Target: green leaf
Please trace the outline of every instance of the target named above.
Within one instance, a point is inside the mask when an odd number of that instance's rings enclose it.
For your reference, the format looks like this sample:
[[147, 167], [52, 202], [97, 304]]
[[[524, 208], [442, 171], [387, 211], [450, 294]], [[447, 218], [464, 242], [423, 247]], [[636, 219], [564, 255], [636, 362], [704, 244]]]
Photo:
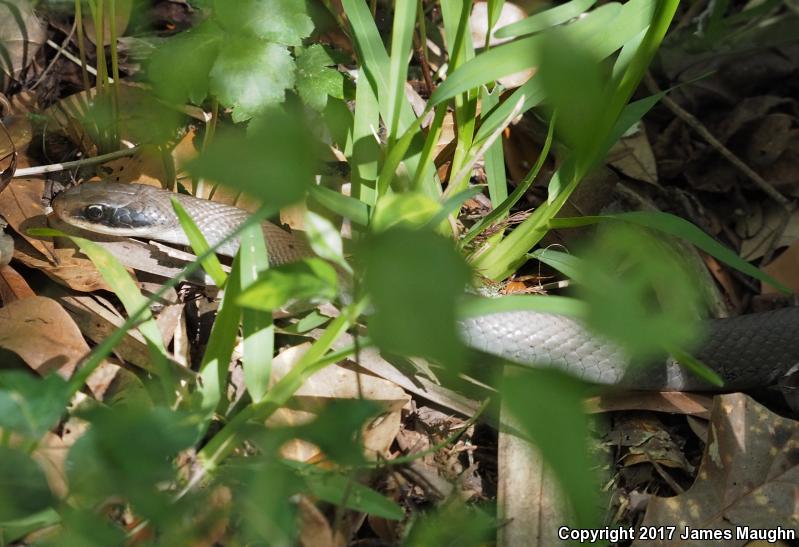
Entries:
[[237, 300], [238, 304], [244, 307], [269, 311], [278, 309], [294, 301], [317, 300], [330, 300], [336, 297], [338, 283], [336, 271], [331, 265], [319, 258], [306, 258], [301, 261], [282, 265], [264, 271], [256, 282], [251, 285]]
[[[254, 402], [261, 400], [268, 389], [271, 372], [274, 349], [274, 328], [271, 312], [245, 308], [241, 310], [242, 324], [242, 365], [244, 373], [244, 381], [251, 398]], [[241, 291], [246, 290], [254, 284], [259, 276], [268, 269], [268, 254], [263, 232], [260, 226], [254, 225], [244, 230], [241, 235], [240, 262]]]
[[585, 217], [577, 219], [554, 219], [549, 223], [552, 228], [585, 226], [606, 220], [613, 219], [631, 223], [650, 228], [681, 238], [695, 245], [700, 249], [745, 274], [771, 285], [788, 294], [792, 291], [768, 275], [744, 260], [732, 251], [708, 235], [695, 225], [677, 216], [662, 212], [631, 212], [612, 215]]
[[271, 110], [250, 122], [247, 134], [234, 129], [224, 131], [220, 129], [211, 143], [199, 157], [189, 164], [188, 168], [192, 175], [221, 183], [259, 198], [262, 202], [276, 208], [282, 207], [301, 200], [312, 183], [316, 164], [314, 155], [315, 145], [310, 139], [310, 134], [301, 118], [284, 111]]
[[553, 471], [570, 505], [576, 526], [589, 527], [598, 525], [596, 509], [599, 505], [596, 496], [599, 486], [591, 469], [592, 465], [587, 452], [588, 420], [583, 409], [583, 400], [587, 393], [586, 386], [567, 375], [554, 369], [515, 369], [502, 378], [500, 393], [505, 406], [522, 432], [533, 442]]
[[360, 226], [365, 227], [369, 224], [370, 208], [366, 203], [357, 199], [347, 196], [323, 186], [315, 185], [311, 188], [310, 198], [331, 211], [347, 219]]
[[56, 502], [50, 490], [43, 470], [29, 455], [18, 449], [0, 445], [0, 522], [13, 520], [32, 515], [46, 509]]
[[241, 310], [236, 301], [241, 293], [241, 255], [237, 252], [224, 292], [223, 298], [208, 339], [207, 344], [200, 367], [200, 371], [202, 380], [200, 390], [202, 401], [202, 407], [208, 417], [215, 412], [223, 415], [227, 409], [228, 399], [226, 395], [228, 370], [238, 335], [241, 315]]
[[642, 362], [658, 357], [671, 347], [683, 348], [695, 346], [698, 339], [701, 310], [700, 295], [689, 269], [678, 254], [667, 244], [643, 230], [621, 223], [613, 223], [604, 226], [583, 256], [578, 279], [582, 281], [578, 288], [590, 310], [585, 322], [589, 327], [622, 345], [634, 362]]
[[39, 439], [56, 424], [67, 407], [71, 394], [70, 385], [57, 374], [51, 374], [43, 378], [39, 378], [30, 374], [11, 370], [0, 373], [0, 426], [4, 430], [13, 431], [35, 441]]
[[433, 511], [426, 511], [422, 513], [413, 521], [407, 539], [402, 543], [408, 547], [451, 546], [466, 547], [480, 547], [495, 543], [497, 521], [490, 515], [495, 512], [489, 508], [490, 513], [480, 510], [475, 504], [468, 504], [456, 497], [452, 497], [442, 506]]
[[304, 1], [290, 0], [215, 0], [213, 17], [233, 35], [251, 35], [267, 41], [285, 45], [296, 46], [301, 44], [302, 40], [310, 35], [313, 30], [313, 23], [307, 13]]
[[430, 357], [457, 369], [462, 364], [464, 351], [455, 329], [455, 303], [461, 296], [470, 276], [467, 266], [448, 240], [426, 231], [417, 231], [396, 227], [370, 237], [360, 249], [360, 257], [364, 266], [365, 286], [371, 296], [376, 311], [369, 321], [370, 335], [377, 345], [387, 351], [404, 355]]
[[418, 227], [423, 225], [428, 221], [440, 210], [441, 206], [437, 201], [423, 194], [415, 192], [406, 192], [398, 194], [389, 194], [382, 197], [375, 208], [372, 220], [372, 229], [376, 232], [384, 231], [394, 226]]
[[306, 237], [312, 249], [316, 255], [335, 264], [344, 271], [351, 272], [351, 268], [344, 258], [344, 253], [343, 242], [341, 234], [334, 224], [325, 217], [307, 209], [305, 214], [304, 223], [306, 231]]
[[221, 47], [219, 54], [210, 72], [210, 91], [225, 105], [233, 108], [233, 120], [238, 122], [247, 120], [271, 107], [284, 103], [286, 90], [292, 88], [295, 82], [295, 63], [288, 50], [285, 46], [252, 38], [236, 37], [228, 39]]
[[408, 60], [410, 54], [413, 34], [415, 27], [415, 20], [417, 4], [417, 0], [395, 0], [394, 6], [391, 42], [391, 53], [389, 67], [389, 81], [388, 110], [384, 118], [387, 128], [389, 143], [393, 143], [399, 131], [399, 122], [401, 109], [407, 102], [405, 91], [406, 79], [409, 65]]
[[[219, 47], [224, 39], [224, 35], [217, 26], [210, 23], [203, 23], [168, 40], [155, 50], [149, 60], [147, 67], [148, 78], [158, 96], [172, 103], [179, 104], [189, 101], [200, 105], [208, 95], [209, 81], [209, 74], [218, 53]], [[180, 66], [180, 70], [176, 70], [176, 66]]]
[[374, 490], [357, 482], [353, 478], [332, 472], [317, 472], [309, 473], [305, 478], [306, 485], [313, 496], [327, 502], [343, 508], [391, 520], [402, 520], [405, 516], [403, 509], [392, 501]]
[[[493, 208], [498, 206], [508, 197], [507, 188], [507, 184], [504, 159], [503, 142], [501, 136], [492, 144], [486, 152], [484, 160], [490, 200]], [[502, 86], [498, 86], [490, 92], [484, 85], [480, 90], [481, 104], [483, 111], [487, 112], [494, 108], [499, 102], [499, 98], [503, 90]]]
[[[172, 206], [196, 256], [204, 255], [210, 248], [207, 240], [194, 221], [175, 197], [171, 198]], [[224, 288], [227, 277], [218, 259], [215, 255], [211, 255], [202, 261], [203, 268], [213, 280], [217, 287]]]
[[327, 103], [327, 97], [343, 98], [344, 75], [333, 68], [327, 68], [336, 64], [320, 44], [314, 44], [309, 47], [301, 49], [298, 54], [295, 49], [297, 70], [296, 75], [296, 88], [303, 102], [317, 111], [322, 111]]
[[500, 28], [493, 34], [498, 38], [508, 38], [535, 33], [566, 22], [578, 16], [587, 10], [596, 3], [596, 0], [572, 0], [566, 3], [534, 14], [522, 20]]

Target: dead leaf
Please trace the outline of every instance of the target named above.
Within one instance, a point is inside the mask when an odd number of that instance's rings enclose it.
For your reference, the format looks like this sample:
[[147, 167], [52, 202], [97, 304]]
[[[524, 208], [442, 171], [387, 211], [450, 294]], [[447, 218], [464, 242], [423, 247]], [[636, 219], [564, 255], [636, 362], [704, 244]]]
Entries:
[[[763, 213], [762, 218], [753, 218], [747, 215], [741, 219], [736, 227], [736, 231], [739, 235], [746, 234], [741, 245], [740, 255], [744, 260], [751, 261], [762, 257], [772, 244], [776, 231], [782, 229], [785, 211], [776, 206], [771, 206]], [[790, 245], [799, 239], [799, 210], [792, 213], [790, 218], [774, 248], [780, 248]]]
[[[710, 529], [725, 532], [730, 536], [724, 545], [744, 545], [749, 539], [763, 539], [746, 532], [773, 530], [795, 531], [799, 526], [799, 510], [796, 505], [799, 492], [799, 468], [797, 456], [799, 445], [799, 425], [794, 421], [776, 415], [744, 394], [737, 393], [716, 397], [712, 413], [709, 436], [695, 484], [684, 494], [670, 498], [653, 497], [649, 504], [642, 526], [677, 526], [676, 537], [682, 536], [688, 526], [691, 530]], [[687, 545], [718, 545], [720, 541], [684, 541], [679, 543]], [[634, 545], [645, 545], [640, 540]]]
[[[767, 265], [760, 269], [764, 272], [771, 276], [776, 280], [796, 292], [799, 292], [799, 241], [796, 241], [786, 250], [775, 259]], [[766, 283], [762, 283], [761, 290], [761, 294], [781, 294], [780, 290]]]
[[76, 249], [68, 248], [54, 249], [55, 264], [38, 257], [34, 251], [27, 245], [18, 245], [13, 256], [26, 266], [40, 270], [50, 278], [77, 291], [84, 292], [92, 292], [96, 290], [111, 290], [106, 284], [101, 275], [92, 262], [81, 254]]
[[36, 295], [22, 276], [9, 265], [0, 267], [0, 301], [2, 301], [3, 305], [7, 305], [14, 301]]
[[45, 42], [46, 36], [44, 26], [34, 13], [31, 2], [27, 0], [4, 0], [0, 5], [0, 72], [4, 76], [2, 80], [3, 88], [7, 87], [9, 81], [17, 78], [20, 74], [33, 60], [41, 45]]
[[706, 395], [678, 392], [623, 392], [606, 394], [588, 399], [584, 403], [587, 413], [597, 413], [624, 410], [648, 410], [658, 412], [674, 413], [709, 418], [712, 398]]
[[44, 190], [44, 180], [39, 178], [13, 179], [0, 195], [0, 215], [7, 221], [9, 226], [45, 257], [52, 262], [56, 260], [52, 242], [27, 235], [26, 231], [30, 228], [47, 226], [45, 211], [42, 201], [42, 197]]
[[38, 296], [33, 296], [28, 298], [17, 300], [0, 309], [0, 346], [18, 355], [35, 371], [42, 375], [55, 371], [66, 378], [70, 377], [78, 362], [90, 351], [78, 327], [67, 312], [54, 299]]
[[[123, 36], [128, 26], [133, 8], [133, 0], [114, 0], [115, 16], [115, 30], [117, 38]], [[84, 18], [83, 25], [85, 29], [85, 36], [94, 44], [96, 44], [95, 27], [93, 18], [87, 14]], [[103, 42], [105, 46], [110, 45], [110, 17], [107, 11], [103, 20]]]
[[641, 127], [631, 135], [625, 136], [615, 143], [608, 154], [607, 162], [627, 176], [634, 179], [652, 184], [658, 184], [658, 177], [655, 156], [645, 131]]

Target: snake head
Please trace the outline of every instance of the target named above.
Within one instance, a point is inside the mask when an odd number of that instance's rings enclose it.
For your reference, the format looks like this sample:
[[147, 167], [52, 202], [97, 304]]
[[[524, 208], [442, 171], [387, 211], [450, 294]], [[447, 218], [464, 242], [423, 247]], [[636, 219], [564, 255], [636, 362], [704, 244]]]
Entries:
[[162, 212], [156, 203], [147, 196], [149, 187], [144, 185], [102, 182], [104, 183], [85, 183], [72, 188], [56, 196], [52, 203], [53, 211], [62, 221], [79, 228], [102, 234], [127, 237], [144, 236], [152, 232], [162, 217]]

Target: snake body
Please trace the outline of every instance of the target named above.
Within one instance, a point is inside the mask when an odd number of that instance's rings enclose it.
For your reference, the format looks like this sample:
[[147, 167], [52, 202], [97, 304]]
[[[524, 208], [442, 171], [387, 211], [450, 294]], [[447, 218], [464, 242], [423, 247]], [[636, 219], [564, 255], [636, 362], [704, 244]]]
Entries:
[[[645, 390], [684, 391], [717, 389], [688, 372], [672, 358], [664, 355], [662, 362], [643, 366], [631, 366], [624, 352], [618, 345], [591, 332], [578, 320], [560, 315], [527, 311], [512, 311], [473, 317], [459, 322], [459, 331], [465, 342], [472, 348], [525, 365], [554, 366], [588, 382]], [[145, 238], [183, 245], [189, 244], [171, 205], [171, 198], [177, 199], [198, 225], [211, 245], [218, 243], [245, 221], [249, 213], [238, 208], [139, 184], [104, 183], [80, 184], [53, 199], [53, 212], [65, 222], [89, 232], [116, 236]], [[724, 390], [740, 390], [770, 385], [799, 365], [799, 307], [706, 322], [704, 339], [695, 356], [716, 371], [725, 382]], [[271, 263], [276, 265], [294, 261], [312, 254], [310, 246], [300, 238], [269, 222], [262, 224]], [[218, 247], [219, 254], [234, 256], [239, 244], [233, 240]]]

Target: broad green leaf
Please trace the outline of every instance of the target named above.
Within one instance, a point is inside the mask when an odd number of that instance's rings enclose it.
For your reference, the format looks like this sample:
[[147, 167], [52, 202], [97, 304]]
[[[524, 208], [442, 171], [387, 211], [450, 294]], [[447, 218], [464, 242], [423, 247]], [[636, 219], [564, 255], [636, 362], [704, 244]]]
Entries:
[[364, 267], [364, 284], [372, 298], [375, 312], [369, 319], [369, 333], [375, 343], [384, 350], [404, 355], [430, 357], [455, 368], [461, 365], [464, 351], [455, 329], [455, 302], [460, 298], [469, 279], [469, 271], [462, 259], [448, 240], [426, 231], [415, 231], [404, 228], [396, 227], [370, 237], [360, 249], [360, 258]]
[[718, 242], [696, 226], [682, 218], [663, 212], [630, 212], [611, 215], [584, 217], [573, 219], [554, 219], [550, 222], [550, 226], [555, 229], [563, 227], [576, 227], [594, 224], [609, 219], [624, 221], [660, 231], [683, 239], [693, 244], [702, 250], [743, 273], [775, 287], [787, 294], [792, 291], [768, 275], [744, 260], [732, 251]]
[[233, 120], [238, 122], [247, 120], [271, 107], [284, 103], [286, 89], [293, 88], [295, 81], [295, 63], [288, 50], [285, 46], [253, 38], [235, 37], [227, 40], [220, 48], [219, 54], [210, 72], [210, 91], [225, 105], [233, 108]]
[[301, 200], [312, 183], [316, 164], [315, 147], [301, 118], [284, 111], [272, 110], [250, 121], [247, 135], [234, 129], [218, 130], [214, 139], [200, 156], [189, 164], [188, 168], [192, 175], [221, 183], [254, 196], [273, 208], [279, 208]]
[[[243, 346], [242, 361], [245, 385], [252, 400], [256, 402], [262, 399], [268, 388], [271, 373], [272, 359], [274, 351], [274, 328], [271, 311], [243, 308], [241, 312], [242, 320], [242, 342]], [[255, 283], [260, 275], [269, 268], [267, 249], [263, 232], [260, 226], [255, 225], [244, 230], [241, 235], [240, 262], [241, 291], [245, 291]]]
[[315, 110], [320, 111], [324, 109], [327, 103], [328, 96], [343, 98], [344, 75], [339, 72], [334, 68], [328, 68], [336, 64], [320, 44], [314, 44], [306, 48], [301, 49], [296, 55], [296, 88], [303, 102]]
[[500, 28], [496, 30], [495, 35], [498, 38], [508, 38], [535, 33], [560, 24], [565, 23], [583, 13], [596, 3], [596, 0], [572, 0], [563, 4], [534, 14], [522, 20]]
[[[174, 197], [171, 199], [173, 208], [195, 254], [199, 256], [205, 254], [210, 248], [207, 240], [195, 222], [185, 210], [178, 200]], [[203, 267], [208, 274], [213, 280], [216, 286], [221, 288], [225, 286], [227, 276], [224, 271], [219, 260], [215, 255], [211, 255], [202, 261]]]
[[285, 45], [297, 46], [301, 44], [302, 40], [310, 35], [313, 30], [313, 23], [306, 11], [305, 2], [294, 0], [215, 0], [213, 17], [230, 32], [231, 36], [250, 35], [267, 41]]
[[32, 515], [48, 508], [56, 501], [50, 490], [45, 474], [37, 462], [21, 450], [7, 446], [0, 446], [0, 522], [13, 520]]
[[560, 371], [543, 369], [510, 369], [501, 382], [500, 391], [505, 408], [509, 411], [518, 427], [536, 446], [554, 473], [571, 508], [575, 527], [589, 527], [599, 525], [597, 510], [599, 506], [596, 494], [600, 488], [591, 469], [594, 464], [589, 458], [587, 449], [588, 421], [583, 409], [583, 400], [587, 393], [586, 386]]
[[365, 205], [375, 205], [377, 197], [378, 162], [381, 154], [378, 132], [380, 127], [380, 113], [377, 99], [362, 67], [358, 73], [356, 84], [356, 105], [354, 115], [352, 133], [352, 146], [350, 160], [352, 168], [352, 197], [359, 199]]
[[405, 516], [403, 509], [398, 505], [378, 492], [357, 482], [354, 478], [345, 476], [332, 472], [322, 473], [318, 471], [305, 476], [305, 482], [312, 495], [319, 499], [343, 508], [391, 520], [402, 520]]
[[423, 194], [414, 192], [407, 192], [396, 194], [389, 194], [382, 197], [375, 208], [371, 225], [372, 229], [376, 232], [384, 231], [394, 226], [417, 227], [424, 225], [440, 210], [441, 206], [437, 201]]
[[443, 545], [465, 547], [480, 547], [495, 543], [496, 529], [499, 525], [492, 516], [495, 512], [490, 507], [487, 513], [474, 504], [468, 504], [455, 497], [433, 511], [427, 511], [421, 514], [412, 522], [407, 539], [402, 543], [408, 547], [423, 547]]
[[0, 427], [5, 431], [14, 431], [32, 441], [37, 441], [58, 422], [68, 404], [71, 394], [71, 389], [68, 383], [56, 374], [50, 374], [42, 379], [20, 371], [9, 370], [0, 373]]
[[590, 282], [590, 271], [585, 265], [582, 259], [571, 254], [554, 250], [547, 248], [542, 248], [530, 253], [529, 257], [538, 260], [564, 274], [569, 278], [579, 282], [585, 283]]
[[244, 307], [269, 311], [278, 309], [294, 301], [317, 301], [334, 299], [337, 293], [338, 283], [336, 271], [330, 264], [318, 258], [306, 258], [301, 261], [281, 265], [264, 271], [254, 283], [238, 297], [238, 304]]
[[510, 295], [493, 298], [480, 298], [472, 297], [464, 299], [458, 306], [458, 318], [467, 318], [496, 313], [514, 311], [532, 311], [550, 313], [585, 319], [588, 313], [587, 305], [582, 301], [573, 298], [557, 296], [525, 295]]
[[589, 327], [622, 345], [635, 362], [643, 362], [664, 354], [664, 348], [693, 348], [698, 340], [701, 311], [700, 294], [686, 265], [678, 254], [664, 242], [644, 231], [622, 223], [615, 223], [605, 226], [584, 253], [578, 279], [584, 281], [578, 285], [579, 293], [588, 305], [589, 313], [585, 321]]
[[[195, 104], [201, 104], [208, 95], [209, 74], [217, 55], [220, 45], [224, 40], [224, 35], [218, 27], [211, 23], [202, 23], [196, 27], [179, 34], [157, 47], [148, 61], [147, 68], [148, 78], [158, 96], [175, 104], [179, 104], [189, 101]], [[176, 66], [180, 66], [180, 70], [176, 70]]]

